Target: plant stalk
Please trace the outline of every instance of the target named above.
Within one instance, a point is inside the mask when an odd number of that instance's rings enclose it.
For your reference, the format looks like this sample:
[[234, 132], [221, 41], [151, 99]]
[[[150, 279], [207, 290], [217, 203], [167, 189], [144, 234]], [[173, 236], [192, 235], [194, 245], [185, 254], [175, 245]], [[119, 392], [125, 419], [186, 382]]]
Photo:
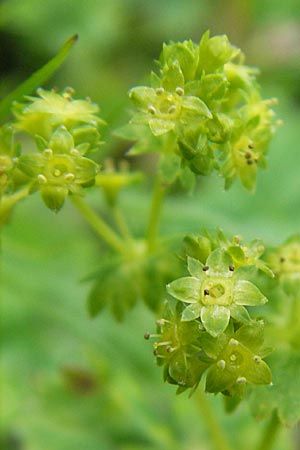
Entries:
[[257, 450], [271, 450], [275, 441], [278, 432], [281, 425], [276, 411], [273, 411], [273, 412], [272, 416], [265, 429], [260, 442], [257, 448]]
[[121, 254], [125, 251], [125, 247], [122, 241], [119, 237], [103, 220], [100, 216], [96, 214], [94, 210], [81, 198], [76, 196], [71, 197], [73, 203], [82, 216], [104, 241], [112, 248]]
[[133, 239], [129, 229], [126, 221], [121, 211], [118, 206], [113, 206], [112, 208], [112, 212], [115, 222], [115, 223], [124, 239], [130, 242]]
[[159, 228], [159, 224], [162, 206], [163, 201], [165, 194], [166, 188], [162, 186], [161, 180], [158, 176], [155, 182], [153, 191], [148, 224], [146, 236], [148, 243], [148, 249], [150, 253], [154, 250], [156, 243]]
[[207, 394], [201, 390], [201, 385], [194, 395], [197, 401], [197, 405], [200, 412], [208, 430], [210, 432], [210, 436], [214, 444], [214, 450], [233, 450], [223, 429], [221, 425], [218, 421], [215, 412], [207, 398]]

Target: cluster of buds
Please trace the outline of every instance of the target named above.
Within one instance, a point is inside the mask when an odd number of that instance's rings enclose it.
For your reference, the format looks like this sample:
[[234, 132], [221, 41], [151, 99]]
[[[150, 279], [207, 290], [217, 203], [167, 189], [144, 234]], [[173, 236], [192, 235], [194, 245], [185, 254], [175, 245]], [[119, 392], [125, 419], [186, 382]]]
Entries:
[[263, 348], [264, 337], [263, 333], [264, 325], [262, 320], [258, 320], [250, 316], [248, 307], [261, 307], [268, 300], [256, 285], [254, 274], [258, 272], [273, 276], [272, 272], [260, 258], [265, 249], [259, 240], [246, 245], [242, 244], [241, 238], [235, 237], [230, 241], [219, 231], [215, 236], [211, 235], [187, 236], [184, 241], [182, 255], [186, 261], [190, 276], [177, 279], [166, 285], [170, 297], [167, 301], [163, 318], [158, 321], [158, 332], [154, 346], [154, 353], [159, 363], [165, 365], [165, 379], [172, 384], [177, 384], [180, 392], [188, 388], [195, 388], [199, 384], [202, 374], [207, 371], [206, 390], [213, 393], [221, 392], [227, 395], [242, 397], [247, 384], [271, 384], [271, 371], [262, 359], [267, 354]]
[[[192, 178], [196, 174], [207, 175], [216, 168], [225, 179], [225, 187], [229, 187], [237, 176], [245, 188], [251, 190], [255, 189], [257, 166], [265, 167], [265, 155], [270, 139], [277, 127], [271, 107], [276, 101], [261, 99], [256, 79], [257, 70], [243, 64], [243, 56], [240, 50], [232, 46], [225, 35], [212, 37], [206, 31], [198, 45], [190, 41], [176, 43], [172, 42], [164, 45], [159, 61], [160, 70], [158, 75], [151, 73], [151, 87], [143, 86], [135, 87], [130, 90], [129, 96], [136, 110], [131, 121], [133, 126], [139, 125], [149, 129], [157, 141], [156, 148], [174, 161], [174, 154], [177, 159], [177, 176], [181, 179], [183, 172]], [[171, 135], [173, 139], [163, 139], [165, 135]], [[136, 132], [136, 140], [140, 140], [140, 133]]]

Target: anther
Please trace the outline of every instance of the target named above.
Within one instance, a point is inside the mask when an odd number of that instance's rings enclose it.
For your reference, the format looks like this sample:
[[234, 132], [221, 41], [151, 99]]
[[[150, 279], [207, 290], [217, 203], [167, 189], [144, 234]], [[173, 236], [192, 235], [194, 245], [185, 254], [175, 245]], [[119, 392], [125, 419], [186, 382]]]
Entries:
[[244, 377], [238, 377], [236, 381], [237, 384], [245, 384], [247, 381], [248, 380]]
[[182, 96], [184, 95], [184, 92], [183, 87], [182, 89], [179, 85], [178, 87], [176, 87], [175, 91], [177, 95]]
[[280, 262], [283, 263], [285, 262], [285, 258], [284, 257], [280, 257]]
[[164, 88], [162, 87], [160, 87], [155, 90], [155, 91], [157, 95], [162, 95], [164, 92]]
[[54, 157], [53, 156], [53, 152], [52, 149], [48, 148], [44, 150], [43, 153], [45, 156], [45, 157], [50, 158]]
[[64, 178], [67, 182], [71, 182], [74, 181], [75, 177], [76, 176], [72, 173], [67, 173], [64, 177]]
[[171, 114], [175, 112], [176, 110], [176, 106], [175, 105], [171, 105], [168, 110], [168, 114]]
[[236, 340], [232, 338], [229, 343], [231, 344], [229, 345], [238, 346], [239, 344], [240, 343]]
[[159, 326], [163, 326], [165, 323], [165, 319], [158, 319], [157, 321], [156, 319], [156, 324]]
[[39, 174], [37, 177], [39, 183], [42, 184], [46, 184], [48, 180], [47, 179], [43, 174]]
[[252, 155], [250, 152], [246, 152], [245, 154], [245, 158], [248, 159], [250, 159]]
[[155, 356], [159, 355], [158, 354], [158, 350], [156, 349], [154, 349], [153, 354]]
[[145, 332], [144, 337], [145, 340], [149, 340], [151, 335], [149, 332]]
[[256, 363], [260, 363], [261, 361], [261, 360], [260, 356], [256, 355], [253, 357], [254, 362]]
[[209, 266], [205, 265], [206, 266], [203, 266], [202, 270], [204, 271], [208, 271], [209, 270]]
[[248, 159], [247, 162], [248, 165], [252, 165], [253, 163], [254, 162], [250, 159]]
[[73, 156], [79, 156], [79, 151], [75, 148], [74, 148], [70, 150], [70, 155]]
[[233, 353], [230, 357], [230, 359], [232, 362], [236, 361], [236, 355], [234, 354]]
[[204, 289], [204, 295], [207, 296], [210, 294], [208, 289]]
[[217, 364], [217, 365], [220, 369], [224, 370], [226, 366], [226, 362], [223, 360], [219, 360]]
[[253, 143], [249, 143], [248, 146], [249, 149], [253, 149], [255, 147]]
[[56, 178], [57, 177], [61, 176], [61, 171], [58, 169], [54, 169], [53, 174]]
[[166, 350], [168, 353], [172, 353], [174, 350], [175, 349], [170, 346], [168, 346], [167, 345]]
[[156, 109], [153, 105], [149, 105], [148, 108], [148, 112], [153, 115], [156, 114]]
[[232, 271], [232, 273], [235, 269], [236, 268], [232, 265], [229, 265], [229, 271]]

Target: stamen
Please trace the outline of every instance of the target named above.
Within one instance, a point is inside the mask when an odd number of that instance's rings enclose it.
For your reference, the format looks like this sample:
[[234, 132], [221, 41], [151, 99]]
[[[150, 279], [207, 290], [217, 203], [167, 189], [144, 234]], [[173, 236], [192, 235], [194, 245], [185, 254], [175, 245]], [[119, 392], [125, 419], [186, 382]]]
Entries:
[[74, 148], [70, 150], [70, 155], [73, 156], [79, 156], [79, 151], [75, 148]]
[[39, 174], [37, 177], [39, 183], [42, 184], [46, 184], [48, 180], [47, 179], [43, 174]]
[[182, 96], [184, 95], [184, 92], [183, 87], [182, 89], [179, 85], [178, 87], [176, 87], [175, 91], [177, 95]]
[[76, 176], [72, 173], [67, 173], [64, 177], [64, 178], [67, 182], [71, 182], [74, 181], [75, 177]]
[[149, 105], [148, 108], [148, 112], [153, 115], [156, 114], [156, 109], [153, 105]]
[[226, 362], [223, 360], [219, 360], [217, 364], [217, 365], [220, 369], [224, 370], [226, 366]]
[[237, 384], [245, 384], [247, 381], [248, 380], [244, 377], [238, 377], [236, 381]]
[[52, 158], [53, 157], [53, 153], [52, 149], [48, 148], [43, 151], [44, 156], [48, 158]]
[[164, 88], [162, 87], [160, 87], [155, 90], [155, 91], [157, 95], [162, 95], [164, 92]]

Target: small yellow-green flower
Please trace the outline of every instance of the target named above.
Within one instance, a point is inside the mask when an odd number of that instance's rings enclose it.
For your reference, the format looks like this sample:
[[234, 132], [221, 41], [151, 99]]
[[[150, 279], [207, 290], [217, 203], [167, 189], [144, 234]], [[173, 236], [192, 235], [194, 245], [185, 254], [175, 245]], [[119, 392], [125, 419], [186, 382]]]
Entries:
[[265, 304], [267, 299], [254, 284], [242, 278], [244, 276], [242, 271], [235, 270], [232, 259], [223, 249], [216, 249], [209, 256], [204, 266], [199, 260], [188, 257], [188, 269], [191, 275], [190, 277], [184, 277], [174, 281], [166, 287], [170, 295], [183, 302], [189, 304], [182, 313], [182, 321], [189, 321], [200, 317], [204, 327], [212, 336], [218, 336], [225, 331], [229, 323], [231, 317], [240, 322], [246, 322], [250, 320], [248, 313], [244, 306], [255, 306]]
[[[93, 103], [89, 100], [73, 99], [72, 94], [74, 92], [68, 89], [60, 93], [53, 90], [47, 91], [41, 88], [37, 90], [38, 97], [26, 97], [29, 103], [16, 104], [14, 110], [16, 118], [16, 129], [24, 131], [33, 136], [37, 135], [47, 140], [49, 139], [53, 131], [59, 126], [63, 125], [70, 131], [75, 130], [79, 133], [78, 128], [83, 126], [83, 130], [88, 130], [89, 134], [95, 131], [103, 121], [98, 117], [99, 108], [97, 104]], [[86, 138], [85, 142], [89, 141]]]
[[55, 132], [50, 140], [51, 147], [45, 149], [41, 152], [21, 155], [18, 161], [18, 168], [32, 180], [34, 188], [39, 190], [46, 205], [51, 209], [57, 211], [63, 206], [65, 199], [69, 193], [76, 194], [80, 193], [82, 187], [93, 184], [98, 170], [98, 165], [93, 161], [81, 155], [79, 151], [74, 146], [73, 136], [64, 128], [60, 128]]
[[263, 360], [264, 351], [262, 348], [264, 338], [263, 335], [263, 325], [262, 321], [242, 325], [235, 333], [232, 325], [230, 330], [218, 338], [213, 338], [207, 333], [203, 334], [200, 341], [203, 349], [213, 361], [208, 371], [206, 381], [206, 391], [214, 393], [222, 392], [228, 395], [236, 395], [242, 398], [247, 384], [260, 385], [270, 384], [272, 380], [271, 370]]

